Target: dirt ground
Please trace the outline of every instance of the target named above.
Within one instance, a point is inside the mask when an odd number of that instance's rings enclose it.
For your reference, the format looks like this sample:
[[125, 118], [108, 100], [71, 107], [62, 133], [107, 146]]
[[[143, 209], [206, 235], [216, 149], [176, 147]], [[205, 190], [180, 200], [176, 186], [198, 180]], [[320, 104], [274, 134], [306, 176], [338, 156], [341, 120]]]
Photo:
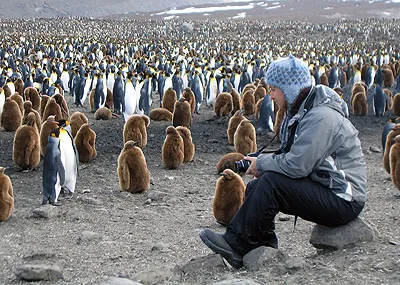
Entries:
[[[12, 180], [15, 198], [15, 210], [10, 219], [0, 224], [0, 284], [24, 284], [14, 274], [16, 267], [26, 263], [56, 264], [62, 268], [64, 279], [56, 282], [34, 282], [29, 284], [99, 284], [109, 276], [115, 276], [133, 279], [140, 272], [186, 265], [191, 259], [198, 259], [211, 253], [198, 236], [199, 231], [205, 227], [221, 232], [225, 229], [214, 220], [212, 213], [212, 202], [217, 178], [215, 165], [222, 155], [233, 150], [227, 143], [226, 130], [229, 122], [208, 121], [213, 115], [213, 110], [203, 104], [200, 108], [200, 114], [194, 116], [191, 129], [196, 151], [194, 160], [175, 170], [166, 170], [161, 163], [161, 150], [165, 135], [165, 129], [172, 123], [152, 121], [148, 129], [148, 144], [144, 151], [152, 182], [150, 190], [139, 195], [120, 191], [117, 173], [117, 160], [123, 145], [122, 133], [124, 120], [115, 118], [107, 121], [95, 121], [88, 107], [76, 109], [72, 102], [72, 97], [67, 93], [66, 98], [70, 108], [70, 114], [78, 110], [86, 114], [93, 129], [97, 135], [96, 145], [98, 156], [90, 163], [81, 165], [74, 198], [70, 200], [61, 199], [61, 215], [47, 219], [33, 217], [33, 210], [39, 207], [41, 202], [42, 162], [36, 170], [22, 173], [12, 160], [13, 132], [0, 131], [0, 166], [6, 167], [6, 173]], [[382, 153], [371, 152], [370, 147], [381, 148], [381, 133], [385, 120], [369, 115], [365, 117], [351, 117], [352, 121], [358, 129], [368, 169], [368, 200], [361, 216], [374, 225], [380, 234], [377, 241], [330, 253], [319, 253], [308, 241], [314, 224], [299, 219], [294, 230], [293, 219], [277, 219], [277, 231], [281, 250], [290, 257], [301, 257], [306, 263], [305, 269], [284, 273], [266, 268], [255, 272], [244, 269], [236, 270], [220, 266], [206, 270], [200, 268], [192, 273], [162, 280], [152, 280], [156, 284], [207, 284], [233, 277], [251, 279], [261, 284], [397, 284], [400, 280], [399, 268], [400, 258], [400, 225], [398, 211], [400, 200], [394, 196], [399, 192], [390, 181], [390, 177], [382, 168]], [[256, 138], [259, 147], [265, 144], [268, 138], [264, 135]], [[97, 238], [85, 240], [86, 230], [96, 234]], [[154, 96], [152, 108], [159, 107], [158, 95]], [[345, 91], [345, 98], [349, 97], [349, 87]]]

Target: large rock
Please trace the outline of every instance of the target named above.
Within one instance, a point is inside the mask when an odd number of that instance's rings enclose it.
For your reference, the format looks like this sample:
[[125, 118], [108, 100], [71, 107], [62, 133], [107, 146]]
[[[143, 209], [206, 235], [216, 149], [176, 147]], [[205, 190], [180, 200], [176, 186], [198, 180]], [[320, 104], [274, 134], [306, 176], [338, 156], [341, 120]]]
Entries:
[[63, 214], [62, 207], [54, 206], [50, 204], [45, 204], [47, 205], [43, 205], [33, 210], [33, 216], [37, 218], [50, 218], [60, 216]]
[[246, 254], [243, 258], [243, 263], [245, 267], [251, 270], [258, 270], [261, 268], [271, 268], [272, 265], [277, 266], [284, 269], [286, 259], [285, 255], [281, 251], [274, 248], [264, 246], [260, 246]]
[[320, 225], [315, 225], [314, 227], [309, 242], [315, 247], [319, 249], [327, 249], [334, 250], [346, 248], [351, 247], [361, 242], [372, 241], [376, 239], [376, 232], [378, 231], [366, 222], [359, 218], [355, 219], [346, 225], [335, 227], [328, 227]]
[[61, 270], [58, 266], [41, 264], [25, 264], [27, 265], [22, 265], [16, 268], [15, 275], [19, 278], [26, 281], [56, 281], [62, 279], [63, 275]]

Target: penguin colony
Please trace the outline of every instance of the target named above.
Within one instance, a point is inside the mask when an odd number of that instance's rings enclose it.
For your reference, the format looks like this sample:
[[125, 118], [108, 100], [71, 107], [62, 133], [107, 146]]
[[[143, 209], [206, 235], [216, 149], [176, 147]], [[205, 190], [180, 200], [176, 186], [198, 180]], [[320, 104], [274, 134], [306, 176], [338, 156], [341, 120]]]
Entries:
[[[230, 118], [226, 129], [227, 143], [233, 145], [236, 152], [224, 155], [217, 164], [217, 171], [225, 174], [219, 179], [242, 179], [225, 169], [233, 169], [235, 161], [242, 159], [244, 155], [257, 150], [257, 135], [265, 130], [279, 134], [280, 123], [285, 115], [285, 110], [278, 110], [269, 99], [269, 89], [263, 79], [269, 63], [276, 58], [298, 53], [308, 65], [314, 84], [324, 84], [336, 89], [339, 95], [351, 99], [343, 101], [343, 110], [349, 108], [351, 117], [373, 115], [384, 118], [390, 111], [396, 116], [400, 116], [400, 68], [398, 51], [389, 46], [385, 47], [370, 44], [362, 49], [344, 42], [322, 43], [311, 32], [319, 27], [311, 25], [301, 27], [310, 36], [309, 40], [291, 44], [284, 49], [278, 48], [282, 34], [275, 32], [277, 27], [266, 27], [262, 30], [253, 25], [254, 37], [250, 36], [231, 52], [228, 43], [199, 48], [192, 44], [197, 39], [219, 40], [200, 30], [184, 36], [177, 49], [167, 38], [179, 37], [179, 28], [173, 29], [162, 39], [158, 47], [146, 44], [147, 37], [135, 42], [126, 36], [139, 25], [136, 21], [123, 20], [115, 25], [118, 29], [112, 31], [113, 37], [90, 28], [86, 19], [70, 19], [75, 26], [93, 31], [93, 36], [97, 39], [74, 37], [48, 40], [42, 37], [30, 45], [9, 39], [16, 48], [7, 50], [0, 45], [0, 126], [2, 131], [15, 132], [13, 155], [13, 160], [20, 168], [28, 170], [36, 168], [40, 162], [42, 153], [44, 161], [51, 161], [53, 169], [43, 176], [43, 183], [52, 180], [50, 190], [43, 185], [43, 201], [56, 204], [62, 187], [74, 192], [80, 162], [88, 163], [98, 155], [96, 148], [96, 133], [90, 126], [92, 119], [108, 119], [124, 114], [120, 119], [124, 121], [122, 148], [118, 161], [118, 174], [121, 189], [133, 193], [147, 191], [150, 186], [150, 176], [146, 163], [147, 130], [151, 120], [165, 123], [165, 140], [161, 148], [160, 160], [166, 169], [176, 169], [195, 158], [195, 150], [192, 135], [196, 133], [197, 116], [205, 108], [213, 108], [216, 116]], [[384, 163], [386, 171], [397, 173], [396, 158], [398, 154], [396, 135], [386, 130]], [[11, 26], [19, 26], [21, 31], [31, 30], [32, 25], [56, 25], [61, 33], [66, 20], [38, 20], [32, 23], [16, 20], [4, 21]], [[66, 96], [72, 96], [74, 104], [80, 108], [89, 108], [94, 114], [90, 121], [82, 111], [70, 114]], [[338, 28], [342, 34], [351, 33], [355, 24], [345, 23]], [[265, 37], [265, 31], [270, 32], [269, 43], [259, 43], [255, 39], [258, 32]], [[231, 31], [238, 31], [240, 25], [228, 21], [223, 24]], [[230, 201], [223, 199], [227, 194], [218, 194], [215, 208]], [[215, 218], [222, 223], [228, 223], [231, 216], [227, 211], [220, 218]], [[161, 108], [155, 108], [151, 101], [158, 94]], [[278, 29], [297, 28], [287, 23], [281, 23]], [[395, 21], [394, 25], [387, 28], [393, 34], [397, 34]], [[351, 94], [342, 94], [348, 85], [352, 86]], [[323, 52], [317, 52], [321, 43], [325, 46]], [[167, 50], [169, 55], [158, 53], [159, 49]], [[181, 23], [177, 21], [170, 24], [178, 28]], [[162, 30], [157, 22], [152, 29]], [[30, 39], [39, 38], [33, 31]], [[142, 37], [154, 36], [151, 31]], [[231, 40], [226, 32], [226, 43]], [[258, 122], [257, 133], [253, 123]], [[393, 183], [397, 186], [397, 178], [393, 178]], [[362, 20], [358, 25], [366, 26]], [[258, 51], [251, 50], [256, 45]]]

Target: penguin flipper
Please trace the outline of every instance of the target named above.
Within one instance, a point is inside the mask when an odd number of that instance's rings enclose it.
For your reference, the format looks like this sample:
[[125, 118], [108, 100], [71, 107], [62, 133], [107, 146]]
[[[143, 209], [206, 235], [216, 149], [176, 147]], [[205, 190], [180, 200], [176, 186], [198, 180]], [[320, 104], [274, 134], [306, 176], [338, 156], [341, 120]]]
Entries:
[[62, 163], [60, 154], [58, 154], [55, 158], [54, 164], [57, 170], [58, 174], [60, 178], [60, 185], [63, 185], [65, 182], [65, 171], [64, 167]]
[[120, 183], [121, 189], [125, 190], [129, 189], [130, 185], [130, 174], [129, 169], [126, 162], [125, 161], [122, 163], [121, 164], [120, 179]]

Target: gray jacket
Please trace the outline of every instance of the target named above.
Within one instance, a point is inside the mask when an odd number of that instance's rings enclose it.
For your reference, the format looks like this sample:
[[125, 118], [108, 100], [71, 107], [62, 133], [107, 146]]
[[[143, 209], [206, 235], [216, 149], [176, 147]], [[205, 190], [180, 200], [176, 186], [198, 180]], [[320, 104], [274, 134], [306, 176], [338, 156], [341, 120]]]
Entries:
[[335, 91], [323, 85], [314, 86], [316, 93], [312, 109], [304, 116], [304, 100], [297, 113], [280, 131], [287, 134], [288, 128], [297, 118], [299, 122], [296, 131], [294, 141], [289, 152], [278, 154], [261, 154], [257, 159], [257, 169], [260, 175], [267, 171], [274, 171], [295, 179], [309, 176], [313, 180], [325, 185], [340, 197], [348, 201], [356, 200], [362, 202], [366, 201], [366, 167], [360, 141], [358, 137], [358, 132], [349, 120], [345, 118], [342, 109], [342, 100]]

